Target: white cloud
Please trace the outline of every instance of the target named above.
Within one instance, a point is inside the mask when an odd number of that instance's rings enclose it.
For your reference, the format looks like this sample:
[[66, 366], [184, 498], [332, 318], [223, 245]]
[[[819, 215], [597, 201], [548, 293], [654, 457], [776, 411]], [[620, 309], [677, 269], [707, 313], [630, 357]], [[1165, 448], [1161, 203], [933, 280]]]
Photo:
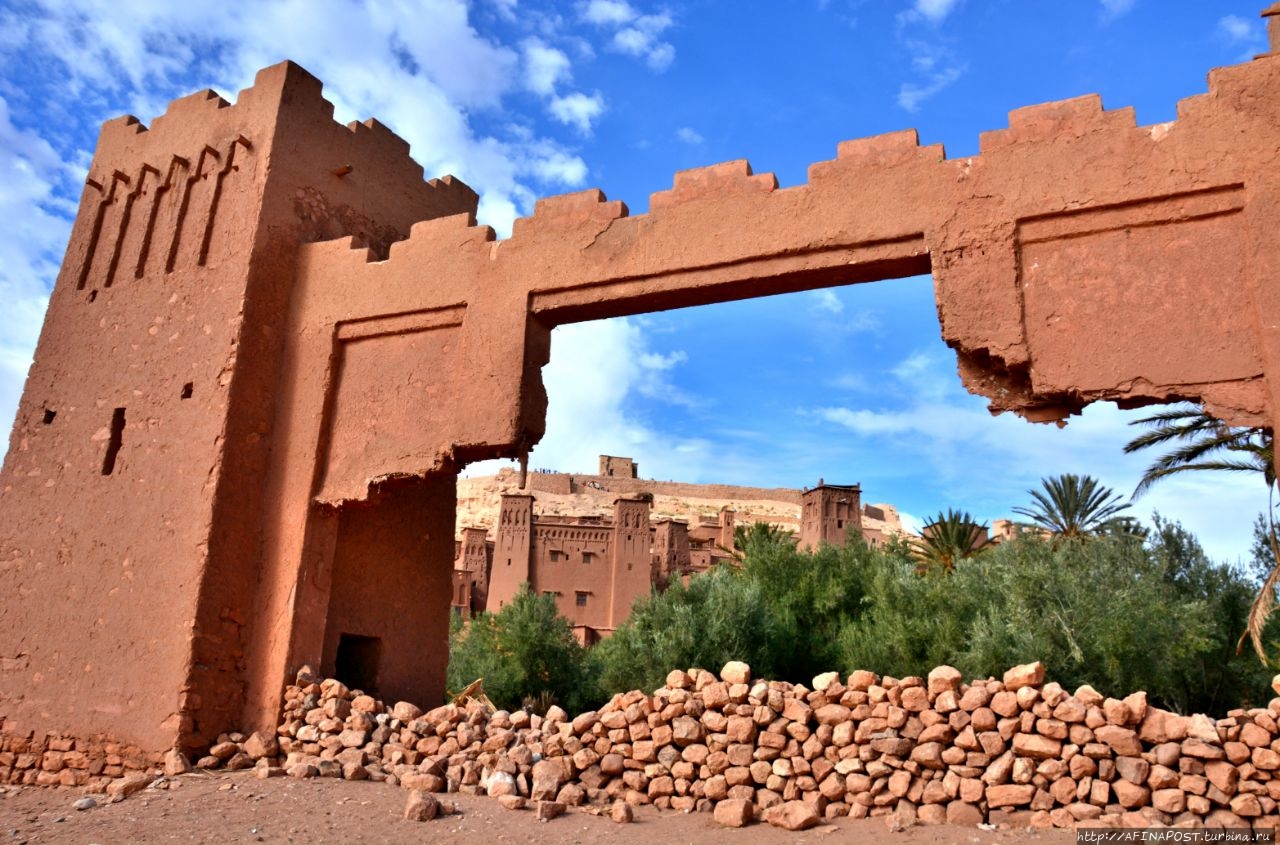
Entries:
[[817, 289], [809, 292], [809, 296], [818, 310], [833, 314], [840, 314], [844, 309], [844, 304], [836, 293], [830, 289]]
[[[916, 466], [941, 492], [929, 513], [959, 505], [985, 521], [1011, 516], [1011, 506], [1028, 503], [1026, 491], [1039, 486], [1041, 478], [1067, 472], [1097, 475], [1102, 483], [1127, 496], [1155, 456], [1150, 454], [1124, 455], [1121, 447], [1139, 432], [1128, 423], [1143, 416], [1143, 411], [1125, 412], [1108, 403], [1089, 406], [1063, 429], [1029, 423], [1009, 413], [991, 417], [983, 399], [965, 393], [955, 373], [950, 351], [914, 353], [891, 370], [889, 383], [878, 385], [884, 407], [829, 406], [808, 410], [809, 414], [857, 437], [870, 449], [898, 456], [899, 461]], [[1134, 505], [1134, 514], [1148, 521], [1153, 510], [1180, 520], [1217, 560], [1232, 561], [1247, 552], [1253, 519], [1266, 505], [1265, 487], [1259, 479], [1224, 473], [1189, 474], [1158, 484]]]
[[899, 510], [898, 512], [901, 524], [905, 530], [918, 536], [922, 534], [925, 522], [923, 519], [913, 514]]
[[674, 46], [669, 43], [663, 42], [657, 44], [647, 53], [646, 64], [654, 71], [660, 73], [666, 70], [674, 61], [676, 53]]
[[961, 77], [964, 69], [960, 67], [946, 67], [942, 71], [932, 74], [925, 82], [908, 82], [901, 85], [897, 99], [898, 105], [906, 111], [914, 113], [918, 111], [921, 103], [939, 93]]
[[643, 354], [638, 358], [640, 366], [644, 369], [654, 371], [664, 371], [669, 370], [679, 364], [684, 363], [688, 360], [687, 354], [681, 349], [667, 355], [652, 352]]
[[584, 183], [587, 175], [587, 166], [580, 157], [568, 154], [556, 147], [551, 146], [531, 158], [528, 165], [530, 172], [543, 182], [550, 185], [562, 185], [572, 187], [580, 186]]
[[868, 379], [863, 373], [847, 372], [835, 376], [828, 380], [828, 385], [839, 390], [854, 392], [862, 392], [868, 390], [871, 384]]
[[1230, 14], [1218, 19], [1218, 31], [1232, 41], [1242, 41], [1251, 40], [1255, 35], [1253, 23], [1237, 15]]
[[503, 20], [512, 21], [517, 17], [515, 13], [518, 5], [518, 0], [489, 0]]
[[533, 92], [543, 96], [553, 95], [558, 84], [567, 81], [571, 78], [570, 61], [567, 55], [559, 49], [548, 46], [538, 38], [528, 38], [521, 45], [525, 63], [525, 84]]
[[625, 0], [590, 0], [582, 10], [582, 19], [597, 26], [615, 30], [610, 43], [611, 49], [621, 53], [645, 59], [647, 65], [656, 72], [665, 71], [674, 60], [676, 53], [674, 46], [661, 38], [662, 33], [672, 26], [673, 20], [669, 13], [641, 14]]
[[[56, 276], [76, 204], [58, 196], [59, 187], [70, 189], [72, 173], [48, 142], [31, 131], [17, 128], [12, 121], [8, 102], [0, 96], [0, 218], [6, 222], [0, 229], [0, 301], [5, 305], [0, 311], [0, 422], [6, 432], [12, 422], [47, 307], [49, 287]], [[2, 437], [0, 451], [7, 446], [8, 438]]]
[[1268, 44], [1264, 27], [1260, 21], [1251, 21], [1237, 15], [1229, 14], [1219, 19], [1216, 30], [1220, 39], [1231, 45], [1239, 47], [1241, 51], [1237, 57], [1238, 61], [1249, 61], [1255, 54], [1267, 52]]
[[1129, 12], [1135, 4], [1137, 0], [1100, 0], [1104, 19], [1115, 19]]
[[561, 97], [554, 97], [549, 103], [549, 111], [556, 120], [564, 124], [573, 126], [582, 134], [590, 134], [593, 122], [604, 110], [604, 99], [598, 94], [589, 96], [578, 92]]
[[940, 22], [947, 17], [958, 4], [959, 0], [915, 0], [913, 10], [935, 24]]
[[633, 8], [624, 0], [589, 0], [583, 11], [583, 17], [586, 21], [599, 25], [611, 25], [618, 26], [626, 24], [635, 19], [637, 15]]
[[663, 399], [663, 374], [687, 360], [683, 351], [662, 354], [651, 349], [644, 332], [634, 319], [623, 318], [560, 326], [553, 331], [551, 362], [542, 369], [549, 402], [546, 435], [531, 454], [530, 465], [571, 471], [592, 471], [600, 453], [629, 455], [639, 460], [648, 478], [695, 478], [713, 458], [713, 446], [703, 439], [674, 437], [658, 432], [633, 417], [627, 406], [629, 398], [638, 394]]
[[676, 130], [676, 138], [684, 143], [691, 145], [699, 145], [705, 142], [702, 135], [695, 130], [689, 127], [682, 127]]
[[[936, 31], [924, 30], [924, 38], [915, 33], [920, 33], [919, 22], [937, 23], [942, 17], [929, 17], [917, 7], [899, 15], [898, 43], [906, 52], [910, 67], [916, 78], [901, 82], [897, 99], [898, 106], [909, 112], [915, 113], [924, 101], [936, 95], [959, 79], [965, 73], [966, 65], [955, 53], [944, 36]], [[944, 16], [954, 7], [955, 3], [939, 2], [928, 9], [934, 14]]]

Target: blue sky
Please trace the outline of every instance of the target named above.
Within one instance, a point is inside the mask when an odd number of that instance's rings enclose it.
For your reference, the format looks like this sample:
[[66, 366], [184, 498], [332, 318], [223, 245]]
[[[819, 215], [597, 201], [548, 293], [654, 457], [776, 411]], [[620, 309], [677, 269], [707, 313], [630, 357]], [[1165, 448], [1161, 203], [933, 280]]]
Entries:
[[[128, 111], [149, 122], [175, 97], [209, 86], [231, 100], [260, 67], [292, 57], [322, 79], [342, 121], [376, 116], [405, 137], [430, 176], [453, 172], [482, 193], [481, 218], [505, 235], [538, 197], [596, 186], [640, 213], [677, 170], [745, 157], [786, 186], [804, 182], [809, 163], [834, 157], [838, 141], [910, 127], [954, 157], [977, 154], [980, 131], [1005, 127], [1011, 108], [1096, 92], [1110, 109], [1133, 105], [1143, 125], [1174, 119], [1177, 100], [1204, 91], [1208, 69], [1245, 60], [1266, 48], [1260, 0], [1076, 0], [1070, 3], [988, 0], [795, 0], [789, 3], [481, 0], [265, 0], [220, 8], [168, 0], [0, 0], [0, 284], [0, 419], [12, 419], [101, 121]], [[986, 520], [1007, 516], [1043, 475], [1088, 472], [1127, 495], [1146, 461], [1121, 456], [1135, 414], [1095, 405], [1063, 430], [990, 415], [958, 382], [953, 354], [941, 343], [929, 278], [916, 278], [564, 327], [554, 333], [552, 362], [544, 371], [551, 402], [547, 436], [533, 453], [533, 466], [590, 472], [599, 453], [632, 455], [648, 477], [781, 486], [861, 482], [866, 501], [891, 502], [916, 519], [956, 506]], [[1247, 555], [1251, 520], [1266, 504], [1260, 480], [1204, 477], [1157, 486], [1134, 510], [1145, 519], [1153, 508], [1184, 522], [1221, 561]]]

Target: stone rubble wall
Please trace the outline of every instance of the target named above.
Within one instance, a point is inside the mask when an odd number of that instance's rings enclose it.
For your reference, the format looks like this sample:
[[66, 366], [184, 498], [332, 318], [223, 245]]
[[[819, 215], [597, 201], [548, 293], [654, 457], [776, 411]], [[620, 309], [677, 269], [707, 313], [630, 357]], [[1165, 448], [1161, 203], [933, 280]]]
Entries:
[[[1280, 698], [1265, 708], [1231, 711], [1225, 719], [1177, 715], [1149, 706], [1141, 691], [1122, 700], [1106, 698], [1087, 686], [1071, 693], [1045, 679], [1040, 663], [1013, 668], [1001, 679], [963, 683], [959, 671], [943, 665], [925, 677], [894, 679], [859, 670], [843, 680], [833, 672], [814, 679], [814, 687], [752, 680], [748, 666], [731, 662], [718, 677], [704, 670], [674, 671], [653, 695], [638, 690], [617, 695], [603, 708], [571, 718], [556, 706], [543, 716], [492, 710], [479, 702], [424, 711], [404, 701], [388, 707], [333, 680], [318, 681], [305, 672], [287, 691], [285, 714], [276, 739], [281, 774], [380, 780], [427, 792], [457, 791], [577, 805], [621, 802], [687, 811], [712, 811], [720, 804], [760, 817], [771, 807], [802, 803], [815, 818], [890, 816], [895, 825], [922, 823], [1143, 826], [1275, 827], [1280, 796]], [[227, 744], [197, 765], [250, 766], [265, 744], [259, 737], [253, 752]], [[258, 756], [257, 766], [268, 776], [275, 764]]]
[[[1280, 819], [1280, 698], [1263, 708], [1232, 710], [1224, 719], [1176, 715], [1149, 705], [1145, 693], [1107, 699], [1086, 685], [1073, 693], [1045, 680], [1040, 663], [1013, 668], [1000, 680], [964, 682], [955, 668], [939, 666], [926, 677], [882, 678], [866, 671], [818, 676], [810, 687], [751, 679], [746, 664], [729, 663], [718, 676], [704, 670], [672, 671], [662, 689], [618, 694], [604, 707], [572, 718], [557, 706], [543, 716], [497, 711], [478, 701], [423, 710], [407, 701], [389, 705], [304, 669], [288, 690], [277, 736], [226, 734], [194, 766], [204, 769], [253, 769], [257, 776], [329, 777], [379, 781], [426, 793], [489, 794], [511, 808], [539, 802], [585, 807], [652, 804], [663, 809], [713, 812], [723, 824], [741, 824], [756, 818], [803, 827], [823, 818], [885, 816], [892, 827], [934, 823], [1133, 827], [1276, 827]], [[106, 767], [83, 762], [73, 741], [38, 752], [5, 734], [0, 757], [0, 781], [97, 787], [108, 777], [128, 776], [126, 794], [146, 785], [159, 764], [167, 775], [182, 774], [190, 765], [175, 750], [161, 760], [114, 750]]]
[[81, 739], [58, 734], [36, 735], [29, 731], [23, 731], [12, 721], [0, 717], [0, 784], [81, 787], [90, 792], [104, 792], [112, 781], [134, 775], [155, 774], [162, 770], [164, 755], [142, 750], [136, 747], [102, 738]]

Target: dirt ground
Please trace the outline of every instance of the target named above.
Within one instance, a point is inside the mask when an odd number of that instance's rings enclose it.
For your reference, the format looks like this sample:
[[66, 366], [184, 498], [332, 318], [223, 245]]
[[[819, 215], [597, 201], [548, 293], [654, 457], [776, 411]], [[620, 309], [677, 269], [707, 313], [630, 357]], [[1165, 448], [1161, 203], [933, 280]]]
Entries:
[[248, 772], [192, 774], [167, 783], [168, 789], [151, 788], [114, 805], [98, 795], [96, 807], [78, 811], [73, 804], [84, 796], [79, 790], [29, 787], [0, 787], [0, 845], [47, 843], [99, 844], [187, 842], [348, 843], [564, 843], [568, 845], [615, 845], [620, 841], [654, 845], [685, 843], [701, 845], [760, 845], [764, 843], [860, 843], [882, 845], [1068, 845], [1075, 835], [1064, 831], [995, 831], [947, 826], [917, 827], [901, 833], [889, 833], [882, 819], [843, 820], [801, 833], [790, 833], [758, 823], [742, 830], [718, 827], [707, 813], [686, 814], [640, 807], [632, 824], [619, 826], [607, 818], [576, 812], [539, 824], [531, 811], [507, 811], [488, 797], [448, 796], [462, 812], [428, 822], [413, 822], [400, 818], [408, 792], [381, 784], [335, 780], [256, 779]]

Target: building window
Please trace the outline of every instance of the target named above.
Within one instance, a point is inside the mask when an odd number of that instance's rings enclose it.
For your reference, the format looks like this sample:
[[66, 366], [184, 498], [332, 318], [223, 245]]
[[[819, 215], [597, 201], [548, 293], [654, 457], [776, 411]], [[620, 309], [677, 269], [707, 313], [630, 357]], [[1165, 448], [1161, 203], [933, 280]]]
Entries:
[[[582, 554], [582, 560], [584, 564], [588, 564], [592, 563], [594, 557], [593, 553], [584, 551]], [[584, 601], [579, 603], [586, 603]]]
[[575, 602], [577, 607], [585, 607], [587, 604], [587, 593], [579, 590], [576, 594], [576, 598]]
[[838, 519], [837, 522], [837, 528], [842, 530], [843, 526], [843, 519]]
[[551, 550], [549, 553], [549, 557], [551, 562], [559, 562], [560, 558], [560, 552], [557, 550]]

